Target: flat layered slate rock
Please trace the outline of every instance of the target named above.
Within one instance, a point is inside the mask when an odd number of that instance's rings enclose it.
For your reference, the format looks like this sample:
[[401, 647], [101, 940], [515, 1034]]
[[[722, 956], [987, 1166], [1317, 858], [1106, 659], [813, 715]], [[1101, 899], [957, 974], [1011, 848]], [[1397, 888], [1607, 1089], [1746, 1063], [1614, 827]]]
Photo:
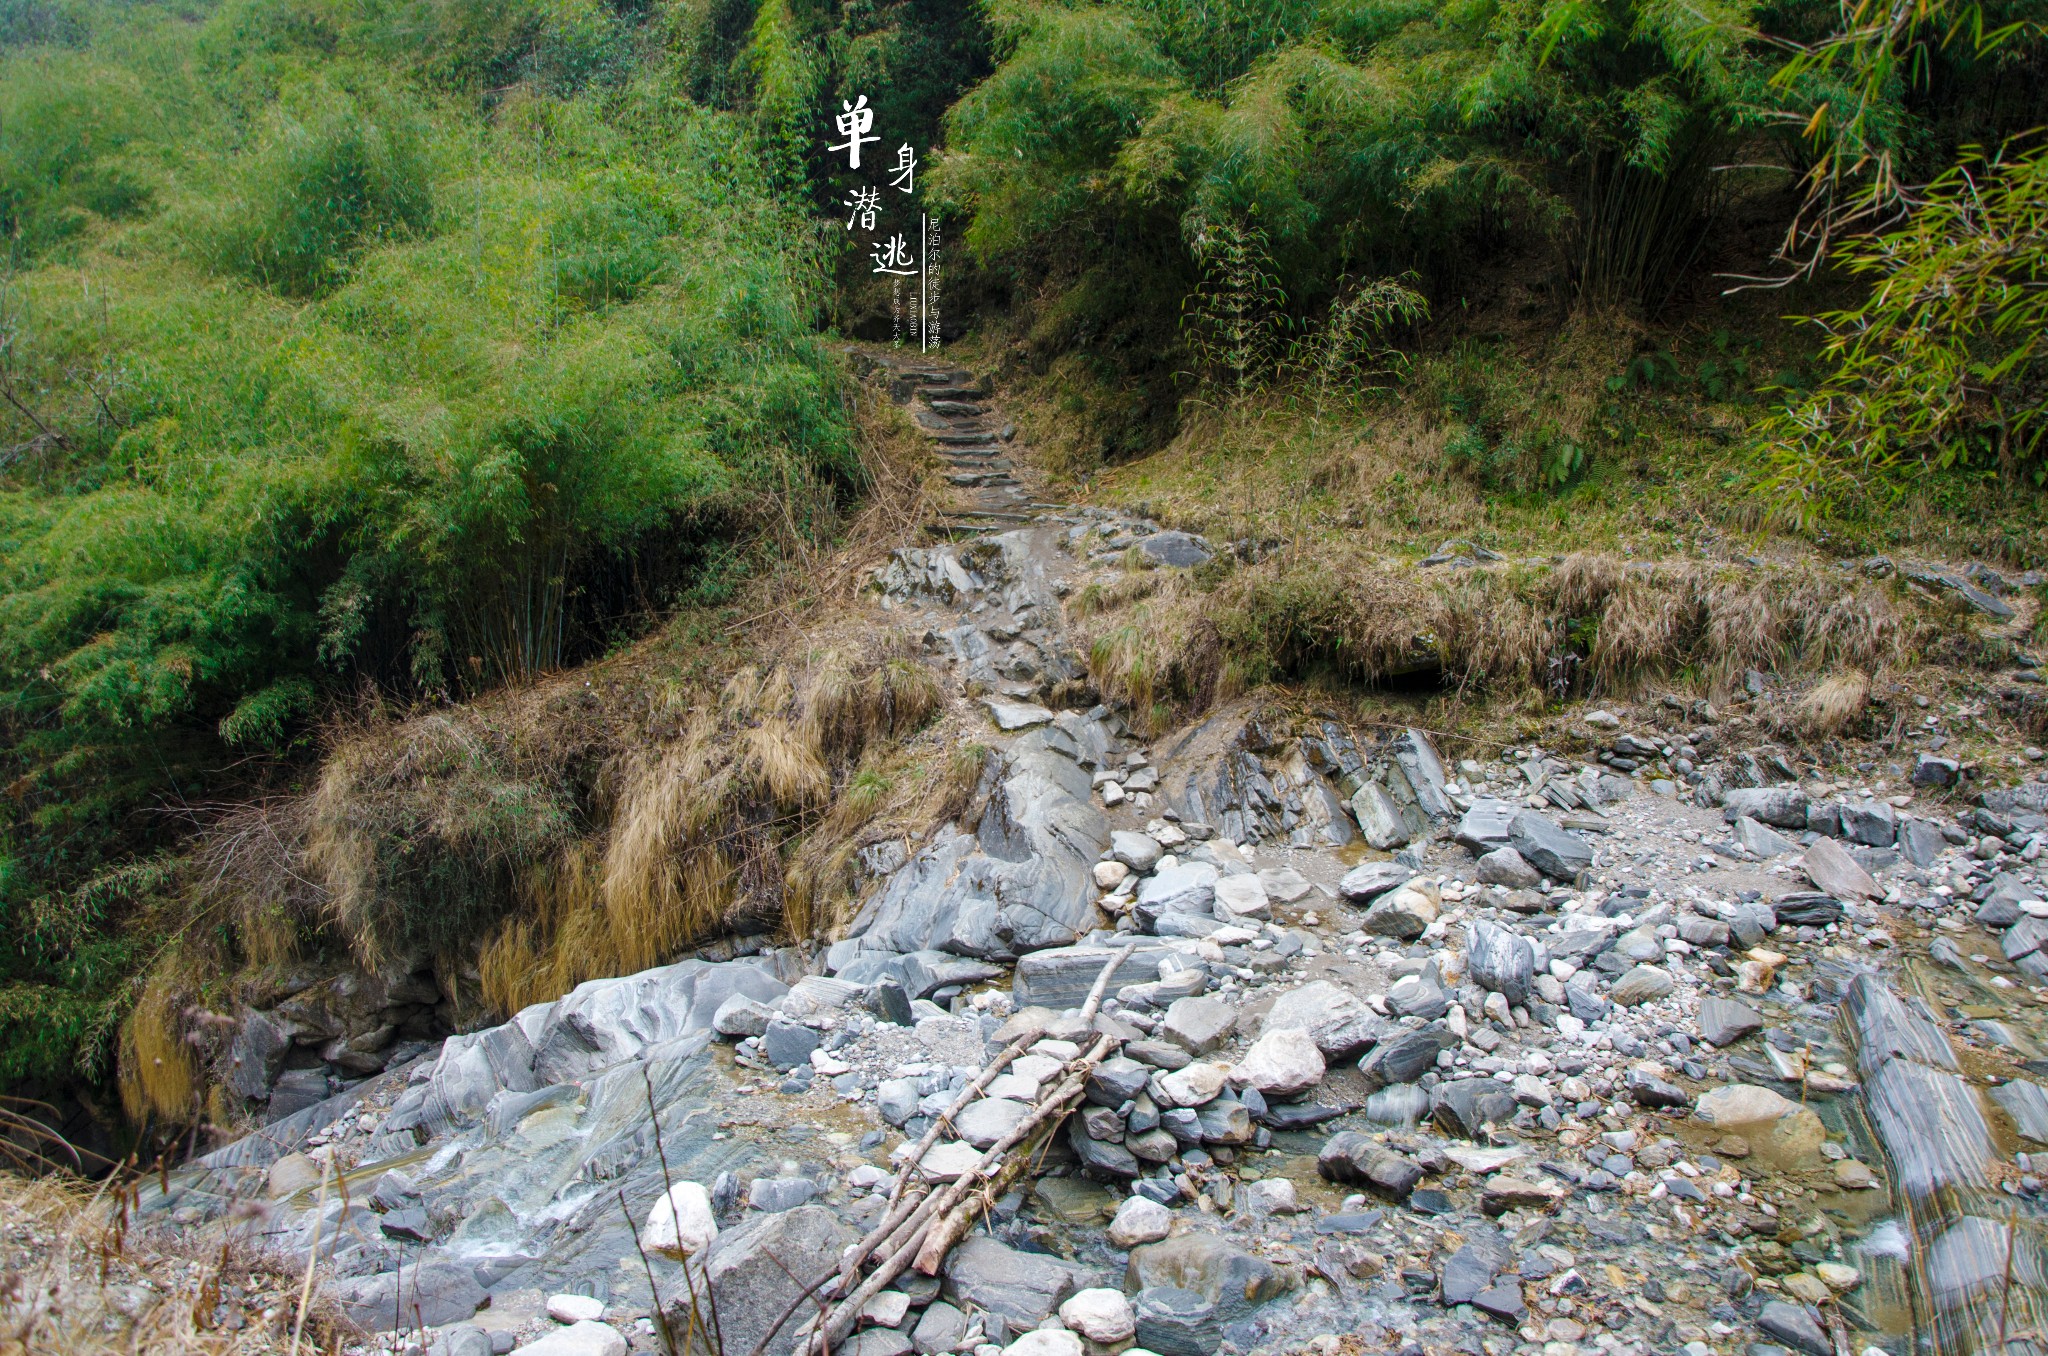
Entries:
[[1523, 811], [1515, 815], [1510, 825], [1510, 843], [1527, 862], [1545, 875], [1564, 882], [1571, 881], [1592, 865], [1592, 848], [1585, 840], [1531, 811]]
[[1002, 1318], [1013, 1332], [1030, 1330], [1045, 1320], [1063, 1300], [1089, 1283], [1091, 1276], [1085, 1269], [1050, 1256], [1018, 1251], [987, 1235], [974, 1233], [949, 1252], [941, 1271], [945, 1299], [970, 1312], [979, 1310]]
[[1998, 1154], [1973, 1090], [1961, 1075], [1930, 1067], [1905, 1058], [1893, 1058], [1865, 1079], [1866, 1108], [1877, 1134], [1893, 1164], [1895, 1184], [1911, 1199], [1926, 1199], [1939, 1190], [1983, 1189]]
[[1520, 811], [1509, 801], [1481, 796], [1474, 800], [1471, 808], [1461, 817], [1454, 834], [1456, 841], [1477, 857], [1510, 844], [1512, 822]]
[[1781, 1300], [1774, 1300], [1764, 1305], [1757, 1318], [1758, 1329], [1790, 1350], [1809, 1356], [1833, 1356], [1834, 1346], [1818, 1322], [1803, 1305]]
[[2044, 1266], [2035, 1232], [2023, 1225], [2016, 1235], [2010, 1232], [2007, 1220], [1967, 1214], [1947, 1225], [1927, 1246], [1921, 1261], [1923, 1279], [1931, 1299], [1942, 1309], [1953, 1310], [1988, 1299], [1992, 1304], [1991, 1323], [1996, 1325], [1996, 1306], [2005, 1291], [2008, 1246], [2012, 1255], [2012, 1289], [2015, 1302], [2026, 1292], [2038, 1291], [2044, 1284]]
[[1702, 1040], [1718, 1048], [1725, 1047], [1763, 1028], [1763, 1017], [1754, 1009], [1739, 1001], [1709, 995], [1701, 999], [1696, 1027]]
[[2019, 1135], [2039, 1143], [2048, 1144], [2048, 1089], [2030, 1080], [2016, 1079], [1992, 1089], [1989, 1096], [2012, 1118]]
[[1843, 1001], [1843, 1012], [1855, 1034], [1860, 1072], [1866, 1079], [1894, 1058], [1904, 1058], [1934, 1068], [1957, 1073], [1960, 1069], [1946, 1036], [1919, 998], [1903, 999], [1881, 978], [1865, 974], [1852, 981]]
[[[1041, 1006], [1056, 1012], [1081, 1005], [1103, 967], [1119, 948], [1087, 945], [1077, 945], [1032, 952], [1019, 959], [1013, 978], [1013, 993], [1017, 1007]], [[1111, 988], [1155, 978], [1159, 960], [1171, 953], [1163, 944], [1142, 941], [1119, 966], [1111, 982]]]
[[1369, 902], [1405, 884], [1416, 875], [1410, 868], [1391, 861], [1373, 861], [1364, 863], [1352, 869], [1338, 883], [1338, 893], [1348, 900], [1355, 902]]

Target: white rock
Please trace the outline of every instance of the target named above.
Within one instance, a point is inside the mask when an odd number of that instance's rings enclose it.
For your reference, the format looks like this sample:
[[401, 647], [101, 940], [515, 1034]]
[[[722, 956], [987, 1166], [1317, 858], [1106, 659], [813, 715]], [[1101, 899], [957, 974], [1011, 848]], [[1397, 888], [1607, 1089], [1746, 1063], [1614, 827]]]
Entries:
[[512, 1356], [627, 1356], [628, 1346], [624, 1337], [612, 1328], [600, 1322], [582, 1321], [549, 1333], [534, 1341], [516, 1348]]
[[1092, 1341], [1106, 1344], [1118, 1342], [1133, 1336], [1135, 1332], [1135, 1316], [1131, 1305], [1120, 1290], [1105, 1288], [1080, 1290], [1059, 1306], [1058, 1315], [1067, 1327]]
[[1252, 917], [1265, 918], [1270, 910], [1266, 891], [1257, 874], [1245, 873], [1221, 877], [1214, 886], [1214, 902], [1218, 916]]
[[884, 1327], [894, 1328], [900, 1326], [907, 1315], [911, 1304], [911, 1295], [899, 1290], [884, 1290], [871, 1297], [860, 1311], [860, 1318], [865, 1322]]
[[1150, 1082], [1157, 1102], [1166, 1107], [1199, 1107], [1215, 1099], [1222, 1091], [1227, 1081], [1226, 1069], [1220, 1065], [1196, 1062], [1176, 1071], [1155, 1076]]
[[947, 1141], [933, 1146], [918, 1163], [918, 1171], [925, 1180], [936, 1183], [952, 1182], [978, 1164], [983, 1152], [959, 1141]]
[[1062, 1068], [1062, 1060], [1046, 1055], [1028, 1052], [1013, 1060], [1007, 1071], [1031, 1080], [1034, 1084], [1043, 1085], [1057, 1076]]
[[704, 1249], [717, 1237], [719, 1231], [705, 1187], [693, 1181], [676, 1182], [651, 1209], [642, 1232], [642, 1245], [650, 1250], [674, 1257], [688, 1256]]
[[775, 1009], [743, 994], [735, 993], [728, 997], [713, 1014], [712, 1027], [720, 1034], [736, 1039], [763, 1034], [769, 1022], [776, 1014]]
[[1003, 1349], [1003, 1356], [1082, 1356], [1083, 1350], [1082, 1340], [1076, 1333], [1062, 1329], [1038, 1329], [1026, 1333]]
[[1025, 1102], [1004, 1098], [982, 1098], [962, 1110], [953, 1120], [955, 1134], [980, 1151], [990, 1148], [1025, 1120], [1032, 1110]]
[[1163, 1239], [1170, 1233], [1172, 1214], [1165, 1206], [1142, 1196], [1131, 1196], [1121, 1204], [1108, 1228], [1109, 1241], [1116, 1247], [1126, 1249]]
[[1325, 1060], [1312, 1035], [1301, 1028], [1281, 1028], [1262, 1035], [1250, 1048], [1231, 1072], [1231, 1082], [1254, 1087], [1267, 1096], [1288, 1097], [1305, 1092], [1321, 1081], [1326, 1071]]
[[1525, 1156], [1527, 1151], [1519, 1146], [1495, 1148], [1463, 1145], [1446, 1145], [1443, 1150], [1444, 1156], [1467, 1172], [1478, 1174], [1490, 1174]]
[[1041, 1085], [1037, 1080], [1007, 1072], [992, 1079], [984, 1092], [985, 1097], [991, 1099], [1008, 1099], [1035, 1104]]
[[1093, 880], [1098, 887], [1105, 890], [1113, 890], [1131, 874], [1130, 869], [1125, 863], [1113, 860], [1096, 862], [1092, 870]]
[[1294, 1183], [1285, 1178], [1276, 1177], [1256, 1180], [1245, 1187], [1247, 1205], [1254, 1214], [1293, 1214], [1300, 1208]]
[[576, 1294], [562, 1293], [548, 1297], [545, 1308], [549, 1317], [560, 1323], [571, 1324], [587, 1321], [594, 1322], [602, 1318], [606, 1306], [594, 1297]]

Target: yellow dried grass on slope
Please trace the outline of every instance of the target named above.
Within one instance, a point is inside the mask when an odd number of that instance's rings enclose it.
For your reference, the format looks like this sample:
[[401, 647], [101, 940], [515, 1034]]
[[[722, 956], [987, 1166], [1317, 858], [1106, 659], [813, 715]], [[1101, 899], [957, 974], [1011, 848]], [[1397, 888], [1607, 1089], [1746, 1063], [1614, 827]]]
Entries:
[[1793, 716], [1794, 728], [1809, 738], [1828, 738], [1839, 736], [1862, 719], [1870, 704], [1871, 681], [1868, 675], [1859, 670], [1847, 670], [1827, 676], [1800, 699]]

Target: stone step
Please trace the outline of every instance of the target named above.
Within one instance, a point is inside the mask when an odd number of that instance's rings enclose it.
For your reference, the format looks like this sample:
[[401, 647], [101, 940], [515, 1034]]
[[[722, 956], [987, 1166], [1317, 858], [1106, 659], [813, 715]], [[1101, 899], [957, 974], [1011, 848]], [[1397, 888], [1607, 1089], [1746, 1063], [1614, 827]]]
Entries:
[[930, 435], [933, 442], [948, 446], [986, 446], [995, 444], [998, 440], [994, 432], [979, 431], [977, 432], [958, 432], [935, 434]]
[[950, 474], [946, 477], [950, 484], [969, 487], [989, 487], [1001, 485], [1012, 485], [1016, 483], [1004, 472], [970, 472]]
[[985, 398], [987, 394], [978, 384], [961, 383], [947, 386], [928, 386], [919, 392], [927, 401], [934, 402], [953, 400], [976, 400]]
[[934, 412], [955, 417], [978, 418], [986, 413], [983, 406], [976, 403], [953, 400], [931, 400], [928, 405]]

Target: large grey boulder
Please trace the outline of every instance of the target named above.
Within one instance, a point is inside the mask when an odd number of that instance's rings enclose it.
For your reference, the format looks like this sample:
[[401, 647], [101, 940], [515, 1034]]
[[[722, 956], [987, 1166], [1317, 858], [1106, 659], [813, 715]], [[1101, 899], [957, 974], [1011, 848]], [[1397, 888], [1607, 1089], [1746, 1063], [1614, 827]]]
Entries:
[[1947, 844], [1939, 828], [1931, 822], [1915, 818], [1906, 818], [1900, 822], [1897, 843], [1901, 853], [1910, 864], [1924, 869], [1934, 865]]
[[1215, 888], [1218, 878], [1217, 868], [1205, 862], [1183, 862], [1160, 872], [1144, 881], [1136, 892], [1135, 911], [1140, 919], [1149, 923], [1166, 914], [1212, 915], [1214, 911]]
[[1514, 1116], [1517, 1106], [1515, 1098], [1506, 1086], [1489, 1079], [1456, 1080], [1440, 1086], [1432, 1097], [1432, 1117], [1446, 1132], [1477, 1140], [1488, 1123], [1505, 1123]]
[[1218, 1234], [1200, 1230], [1194, 1230], [1131, 1249], [1125, 1279], [1125, 1289], [1135, 1291], [1168, 1288], [1192, 1291], [1217, 1308], [1221, 1321], [1230, 1322], [1246, 1316], [1261, 1305], [1285, 1293], [1290, 1282], [1287, 1274]]
[[1193, 1055], [1205, 1054], [1221, 1045], [1233, 1027], [1236, 1014], [1231, 1005], [1210, 997], [1183, 997], [1170, 1005], [1164, 1017], [1161, 1034]]
[[1387, 850], [1404, 845], [1420, 834], [1423, 825], [1419, 815], [1411, 817], [1393, 798], [1381, 783], [1369, 782], [1360, 787], [1350, 801], [1350, 808], [1367, 843], [1375, 849]]
[[1454, 811], [1447, 793], [1448, 776], [1440, 757], [1425, 733], [1411, 727], [1395, 739], [1388, 750], [1419, 811], [1432, 820], [1443, 820]]
[[1510, 843], [1532, 867], [1556, 880], [1570, 882], [1592, 865], [1592, 849], [1583, 838], [1554, 824], [1534, 812], [1524, 811], [1515, 815], [1510, 825]]
[[1318, 1157], [1318, 1172], [1328, 1180], [1341, 1185], [1364, 1186], [1392, 1199], [1405, 1201], [1424, 1175], [1421, 1167], [1403, 1155], [1358, 1132], [1346, 1131], [1332, 1136], [1325, 1144]]
[[261, 1010], [251, 1008], [244, 1011], [230, 1047], [229, 1084], [243, 1097], [253, 1099], [267, 1098], [293, 1042], [291, 1032], [284, 1024]]
[[1634, 1006], [1670, 995], [1676, 984], [1669, 972], [1653, 965], [1639, 964], [1620, 977], [1608, 992], [1612, 1002], [1625, 1006]]
[[488, 1297], [468, 1263], [429, 1261], [398, 1272], [388, 1272], [334, 1282], [330, 1291], [351, 1321], [368, 1333], [411, 1329], [417, 1325], [432, 1327], [461, 1322], [471, 1318]]
[[1534, 978], [1534, 950], [1529, 941], [1496, 923], [1480, 920], [1467, 927], [1467, 968], [1474, 981], [1483, 988], [1502, 994], [1512, 1007], [1526, 1005]]
[[1367, 903], [1411, 880], [1415, 873], [1409, 868], [1393, 861], [1370, 861], [1353, 868], [1338, 882], [1338, 893], [1353, 903]]
[[[1018, 1251], [985, 1234], [975, 1234], [962, 1241], [947, 1257], [942, 1269], [942, 1292], [946, 1300], [969, 1312], [978, 1311], [1005, 1324], [1010, 1334], [1036, 1328], [1069, 1296], [1086, 1285], [1092, 1277], [1085, 1269], [1046, 1255]], [[1002, 1340], [991, 1331], [992, 1340]]]
[[1477, 857], [1510, 844], [1512, 822], [1520, 810], [1509, 801], [1479, 796], [1461, 818], [1454, 833], [1456, 841]]
[[1725, 819], [1732, 822], [1744, 816], [1782, 828], [1801, 830], [1807, 827], [1808, 811], [1810, 799], [1804, 791], [1795, 786], [1731, 789], [1725, 793], [1722, 804]]
[[1094, 920], [1092, 867], [1109, 843], [1110, 827], [1092, 796], [1089, 773], [1061, 747], [1073, 742], [1058, 727], [1031, 729], [1012, 745], [975, 831], [942, 834], [901, 869], [866, 903], [848, 930], [869, 949], [906, 953], [934, 949], [965, 956], [1008, 960], [1035, 950], [1073, 944]]
[[1132, 1297], [1136, 1340], [1144, 1351], [1161, 1356], [1216, 1356], [1224, 1341], [1215, 1305], [1196, 1292], [1175, 1287], [1156, 1287], [1137, 1291]]
[[1864, 868], [1836, 841], [1824, 837], [1814, 840], [1797, 864], [1819, 891], [1838, 899], [1873, 899], [1882, 894], [1882, 890]]
[[1157, 840], [1146, 834], [1123, 830], [1113, 830], [1111, 836], [1110, 852], [1113, 860], [1120, 862], [1134, 871], [1141, 874], [1152, 871], [1164, 854], [1164, 849]]
[[1436, 901], [1420, 888], [1404, 887], [1382, 896], [1373, 903], [1361, 920], [1364, 931], [1411, 942], [1421, 935], [1437, 917]]
[[1698, 1017], [1698, 1031], [1701, 1039], [1718, 1048], [1725, 1047], [1763, 1028], [1763, 1018], [1755, 1009], [1739, 1001], [1708, 995], [1701, 999]]
[[1284, 1029], [1297, 1028], [1307, 1031], [1329, 1063], [1353, 1059], [1372, 1047], [1388, 1024], [1353, 994], [1328, 981], [1316, 981], [1280, 995], [1268, 1010], [1261, 1028], [1261, 1035]]
[[[704, 1267], [718, 1331], [727, 1350], [750, 1352], [781, 1322], [777, 1336], [793, 1334], [802, 1305], [793, 1303], [809, 1287], [838, 1266], [841, 1250], [856, 1240], [856, 1231], [823, 1206], [805, 1206], [761, 1217], [719, 1235], [705, 1254]], [[691, 1318], [688, 1292], [668, 1301], [671, 1330], [682, 1332]], [[696, 1317], [702, 1331], [710, 1330], [710, 1313]]]
[[1481, 884], [1496, 885], [1511, 889], [1533, 889], [1541, 883], [1542, 875], [1524, 859], [1514, 847], [1505, 845], [1479, 856], [1476, 866], [1477, 878]]
[[1842, 836], [1851, 842], [1873, 847], [1890, 847], [1896, 842], [1898, 831], [1898, 817], [1892, 806], [1882, 801], [1868, 800], [1843, 803], [1841, 810]]

